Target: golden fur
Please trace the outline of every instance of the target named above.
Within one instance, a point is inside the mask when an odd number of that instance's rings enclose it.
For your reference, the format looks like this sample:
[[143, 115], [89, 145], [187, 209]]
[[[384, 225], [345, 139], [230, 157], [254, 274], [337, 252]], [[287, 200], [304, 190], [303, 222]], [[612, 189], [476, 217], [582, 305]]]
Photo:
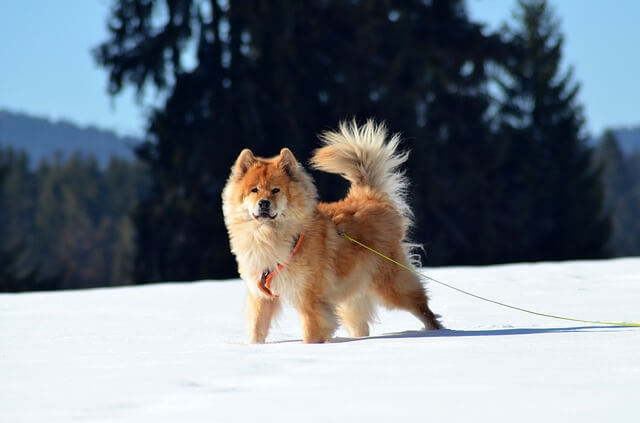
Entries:
[[[278, 156], [271, 158], [257, 158], [247, 149], [241, 151], [222, 194], [224, 216], [230, 239], [231, 249], [237, 260], [239, 272], [248, 285], [247, 311], [250, 343], [261, 343], [265, 341], [271, 322], [280, 308], [281, 301], [285, 301], [299, 311], [302, 321], [304, 342], [324, 342], [331, 339], [340, 319], [353, 337], [369, 336], [369, 324], [375, 319], [375, 304], [407, 310], [421, 320], [428, 330], [442, 327], [429, 308], [425, 290], [417, 277], [340, 236], [338, 231], [342, 231], [405, 264], [412, 264], [410, 253], [411, 246], [405, 239], [411, 220], [411, 212], [405, 200], [407, 182], [398, 167], [407, 160], [407, 153], [397, 153], [399, 138], [396, 134], [388, 141], [385, 127], [370, 120], [360, 128], [355, 122], [340, 124], [338, 131], [320, 134], [323, 146], [315, 151], [310, 163], [317, 169], [342, 175], [352, 183], [348, 194], [343, 200], [331, 203], [319, 203], [313, 181], [288, 148], [283, 148]], [[280, 298], [270, 298], [258, 290], [257, 284], [264, 270], [273, 270], [281, 263], [288, 263], [272, 280], [271, 288]], [[304, 230], [305, 235], [297, 254], [289, 260], [296, 237]]]

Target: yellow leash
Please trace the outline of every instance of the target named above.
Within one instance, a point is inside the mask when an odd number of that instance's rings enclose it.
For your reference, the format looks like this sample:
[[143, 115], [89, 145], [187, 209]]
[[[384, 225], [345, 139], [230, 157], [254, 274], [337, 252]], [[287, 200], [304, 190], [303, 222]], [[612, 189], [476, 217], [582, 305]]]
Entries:
[[598, 321], [577, 319], [538, 312], [514, 306], [480, 296], [435, 279], [415, 270], [411, 267], [403, 264], [384, 254], [362, 243], [343, 232], [338, 232], [341, 236], [350, 241], [405, 269], [419, 276], [459, 292], [472, 297], [488, 302], [512, 309], [539, 316], [569, 321], [584, 323], [608, 325], [628, 327], [640, 327], [640, 323]]

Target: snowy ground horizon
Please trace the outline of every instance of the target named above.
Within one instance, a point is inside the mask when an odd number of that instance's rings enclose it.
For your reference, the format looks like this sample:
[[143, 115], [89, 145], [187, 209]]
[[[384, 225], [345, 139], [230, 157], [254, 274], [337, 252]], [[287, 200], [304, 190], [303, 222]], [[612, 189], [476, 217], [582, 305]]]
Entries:
[[[340, 328], [333, 343], [317, 345], [302, 345], [298, 316], [287, 306], [264, 345], [247, 345], [243, 311], [246, 289], [242, 281], [231, 280], [44, 293], [0, 294], [0, 409], [3, 422], [144, 422], [343, 421], [355, 419], [380, 422], [411, 417], [434, 422], [503, 421], [640, 422], [640, 408], [636, 403], [640, 385], [640, 328], [574, 323], [529, 315], [479, 301], [427, 281], [433, 310], [441, 315], [447, 330], [422, 332], [418, 321], [407, 313], [380, 309], [378, 322], [368, 338], [352, 339]], [[492, 299], [541, 312], [591, 320], [640, 321], [640, 257], [611, 260], [424, 269], [427, 275]]]

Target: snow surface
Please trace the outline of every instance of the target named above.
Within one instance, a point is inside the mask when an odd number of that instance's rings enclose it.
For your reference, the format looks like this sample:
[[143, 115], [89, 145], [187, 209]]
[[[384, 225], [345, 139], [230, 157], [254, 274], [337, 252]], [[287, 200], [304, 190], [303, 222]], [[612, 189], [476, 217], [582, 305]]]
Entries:
[[[5, 422], [257, 422], [286, 421], [316, 422], [414, 420], [437, 422], [502, 421], [534, 422], [640, 422], [640, 328], [578, 324], [524, 314], [485, 303], [429, 282], [433, 310], [442, 314], [446, 330], [422, 333], [419, 322], [407, 313], [381, 311], [371, 337], [351, 340], [341, 328], [332, 344], [302, 345], [298, 317], [287, 308], [264, 345], [247, 345], [243, 316], [245, 285], [236, 280], [50, 293], [0, 295], [0, 421]], [[640, 321], [640, 258], [602, 261], [528, 264], [482, 267], [425, 269], [428, 275], [481, 295], [535, 310], [594, 320]]]

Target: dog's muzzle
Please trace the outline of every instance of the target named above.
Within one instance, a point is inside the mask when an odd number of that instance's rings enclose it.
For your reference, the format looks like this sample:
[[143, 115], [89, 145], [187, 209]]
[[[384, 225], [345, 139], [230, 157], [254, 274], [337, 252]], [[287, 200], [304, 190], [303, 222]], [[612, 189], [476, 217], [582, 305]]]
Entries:
[[271, 201], [266, 199], [261, 199], [258, 203], [258, 213], [253, 215], [257, 219], [265, 218], [274, 219], [277, 215], [277, 213], [272, 215], [271, 212]]

